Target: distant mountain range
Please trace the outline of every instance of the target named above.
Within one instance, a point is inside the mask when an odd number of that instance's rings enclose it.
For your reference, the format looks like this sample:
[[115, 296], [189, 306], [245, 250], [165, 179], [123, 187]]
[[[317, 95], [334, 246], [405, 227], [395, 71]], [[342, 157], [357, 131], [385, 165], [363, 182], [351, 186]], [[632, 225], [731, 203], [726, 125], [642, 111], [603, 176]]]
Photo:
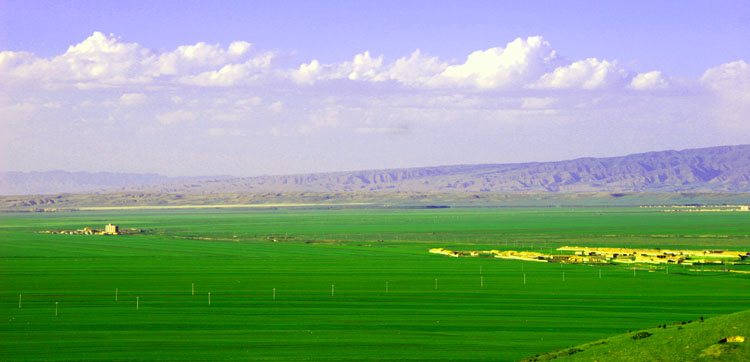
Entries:
[[152, 174], [40, 172], [25, 173], [11, 172], [0, 173], [0, 194], [10, 195], [27, 194], [45, 194], [65, 192], [89, 192], [94, 190], [184, 193], [336, 192], [398, 191], [403, 192], [533, 192], [540, 193], [589, 192], [750, 192], [750, 145], [740, 145], [671, 151], [653, 152], [606, 158], [583, 158], [565, 161], [499, 164], [463, 165], [398, 169], [251, 177], [173, 178]]
[[[169, 177], [153, 173], [145, 174], [100, 172], [96, 173], [84, 172], [69, 172], [57, 170], [58, 171], [34, 172], [0, 172], [0, 195], [21, 195], [71, 193], [112, 192], [129, 188], [180, 182], [188, 182], [209, 179], [209, 177]], [[217, 179], [217, 177], [211, 177], [210, 179]]]
[[187, 184], [173, 183], [156, 188], [148, 187], [149, 191], [178, 192], [197, 191], [219, 193], [262, 192], [344, 192], [359, 191], [450, 192], [671, 192], [679, 191], [732, 192], [750, 191], [750, 145], [740, 145], [671, 151], [651, 152], [620, 157], [600, 158], [582, 158], [568, 161], [501, 164], [461, 165], [417, 168], [253, 177], [210, 180]]

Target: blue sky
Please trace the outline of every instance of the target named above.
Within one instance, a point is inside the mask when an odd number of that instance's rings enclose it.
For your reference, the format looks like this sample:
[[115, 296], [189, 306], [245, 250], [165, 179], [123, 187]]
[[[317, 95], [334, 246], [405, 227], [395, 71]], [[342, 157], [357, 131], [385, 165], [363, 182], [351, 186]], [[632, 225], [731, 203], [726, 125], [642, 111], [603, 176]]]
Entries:
[[334, 1], [213, 2], [197, 1], [0, 1], [0, 148], [0, 170], [65, 170], [151, 172], [173, 175], [227, 174], [250, 175], [471, 163], [496, 163], [555, 160], [587, 156], [609, 156], [644, 151], [750, 143], [750, 5], [742, 1], [528, 1], [394, 1], [372, 2]]

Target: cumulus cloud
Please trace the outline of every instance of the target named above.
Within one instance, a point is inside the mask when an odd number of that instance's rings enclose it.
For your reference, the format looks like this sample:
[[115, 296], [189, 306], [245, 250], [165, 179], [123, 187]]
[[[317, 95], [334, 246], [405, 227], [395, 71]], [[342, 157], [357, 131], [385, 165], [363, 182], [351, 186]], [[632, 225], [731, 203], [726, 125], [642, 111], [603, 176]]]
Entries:
[[575, 62], [569, 65], [559, 67], [549, 73], [542, 75], [538, 81], [530, 87], [534, 88], [565, 89], [575, 88], [590, 90], [604, 88], [610, 86], [623, 84], [627, 77], [627, 72], [618, 66], [616, 61], [611, 62], [594, 58], [588, 58], [588, 59]]
[[392, 65], [388, 71], [388, 78], [410, 86], [422, 86], [431, 83], [436, 74], [442, 73], [450, 65], [446, 62], [441, 61], [436, 57], [427, 57], [418, 49], [408, 57], [404, 57], [400, 58]]
[[15, 67], [10, 71], [10, 75], [19, 78], [58, 82], [99, 80], [105, 83], [117, 84], [136, 83], [142, 82], [148, 79], [144, 66], [145, 61], [151, 57], [150, 52], [137, 44], [120, 42], [113, 36], [106, 36], [98, 31], [80, 43], [69, 47], [65, 53], [50, 59], [32, 58]]
[[289, 77], [298, 83], [311, 84], [323, 80], [346, 79], [354, 81], [382, 81], [387, 79], [387, 75], [383, 71], [383, 56], [373, 58], [368, 50], [363, 53], [356, 54], [352, 61], [329, 64], [322, 64], [317, 60], [302, 64], [299, 68], [290, 72]]
[[701, 78], [701, 82], [713, 89], [718, 90], [740, 90], [745, 91], [750, 90], [750, 64], [742, 60], [724, 64], [708, 69]]
[[[682, 80], [656, 70], [637, 74], [612, 59], [566, 59], [541, 37], [518, 38], [508, 43], [492, 44], [448, 60], [417, 50], [391, 58], [365, 51], [334, 62], [304, 59], [290, 66], [278, 66], [276, 53], [257, 50], [248, 41], [225, 44], [196, 43], [159, 51], [109, 35], [96, 33], [55, 56], [39, 57], [27, 52], [0, 51], [0, 120], [7, 140], [29, 140], [40, 145], [59, 145], [45, 149], [28, 142], [16, 143], [10, 154], [60, 154], [60, 149], [74, 147], [82, 153], [108, 161], [128, 150], [155, 154], [166, 149], [184, 149], [186, 140], [207, 139], [237, 141], [238, 152], [263, 158], [280, 153], [277, 145], [312, 159], [318, 156], [306, 151], [357, 147], [389, 150], [392, 160], [419, 152], [435, 159], [446, 159], [461, 148], [469, 158], [483, 153], [490, 158], [515, 152], [490, 152], [499, 144], [517, 144], [517, 150], [565, 148], [572, 138], [607, 149], [617, 142], [651, 147], [666, 138], [675, 140], [668, 148], [690, 139], [723, 144], [725, 139], [738, 140], [750, 130], [750, 66], [745, 59], [708, 69], [699, 80]], [[124, 134], [108, 143], [119, 146], [117, 154], [89, 151], [98, 147], [98, 138], [79, 135]], [[226, 151], [222, 142], [192, 142], [196, 154]], [[184, 162], [197, 168], [214, 165], [218, 158], [206, 156], [206, 163]], [[75, 138], [82, 140], [74, 145], [63, 140]], [[648, 92], [665, 88], [671, 92]], [[90, 92], [105, 87], [106, 91]]]
[[24, 52], [2, 51], [0, 54], [0, 72], [6, 73], [12, 70], [17, 67], [33, 62], [34, 58], [33, 54], [28, 52]]
[[[387, 63], [382, 55], [376, 56], [367, 51], [354, 55], [350, 61], [323, 63], [314, 59], [293, 69], [274, 69], [275, 52], [257, 52], [249, 42], [235, 41], [226, 46], [201, 42], [180, 46], [172, 51], [157, 52], [133, 42], [126, 42], [115, 36], [96, 32], [85, 40], [68, 48], [63, 54], [50, 58], [38, 58], [29, 52], [0, 51], [0, 78], [10, 85], [13, 80], [40, 82], [44, 88], [72, 86], [82, 90], [135, 86], [166, 85], [203, 87], [227, 87], [256, 85], [260, 84], [289, 86], [289, 81], [299, 86], [334, 80], [343, 80], [360, 83], [389, 81], [407, 88], [502, 90], [559, 89], [608, 89], [612, 87], [627, 87], [640, 90], [665, 88], [668, 84], [666, 78], [657, 71], [632, 76], [616, 62], [594, 58], [570, 61], [563, 57], [541, 36], [518, 38], [505, 45], [472, 52], [461, 62], [451, 62], [427, 55], [418, 49], [409, 55]], [[730, 70], [726, 67], [706, 74], [704, 78], [717, 78], [719, 73]]]
[[184, 84], [203, 86], [216, 86], [227, 87], [258, 80], [264, 71], [268, 70], [275, 55], [276, 54], [268, 52], [240, 64], [227, 64], [217, 70], [208, 71], [195, 75], [187, 76], [180, 78], [180, 82]]
[[[316, 60], [303, 64], [297, 69], [290, 71], [290, 78], [299, 84], [313, 84], [320, 81], [339, 79], [376, 82], [392, 80], [409, 87], [422, 88], [475, 88], [484, 90], [501, 89], [506, 90], [519, 89], [601, 89], [627, 86], [631, 80], [628, 72], [615, 62], [593, 58], [572, 62], [558, 55], [549, 42], [538, 35], [526, 38], [517, 38], [503, 47], [497, 47], [471, 52], [463, 63], [450, 64], [435, 57], [429, 57], [417, 50], [408, 57], [402, 57], [391, 63], [386, 64], [382, 56], [374, 57], [368, 52], [357, 54], [352, 61], [328, 64], [323, 64]], [[636, 86], [648, 86], [644, 82], [651, 81], [649, 86], [656, 87], [660, 85], [659, 80], [651, 73], [636, 80]]]
[[635, 76], [630, 83], [630, 87], [637, 90], [650, 90], [665, 89], [669, 87], [669, 83], [665, 78], [660, 71], [653, 71], [645, 73], [641, 73]]
[[471, 85], [481, 88], [503, 88], [521, 85], [539, 76], [562, 61], [549, 43], [539, 36], [535, 36], [524, 39], [518, 38], [507, 44], [506, 48], [498, 47], [476, 51], [470, 54], [463, 64], [453, 65], [449, 67], [439, 75], [439, 82], [443, 83], [447, 81], [463, 85]]
[[131, 84], [145, 84], [164, 77], [168, 79], [173, 76], [186, 77], [190, 75], [200, 76], [205, 84], [208, 79], [212, 85], [231, 84], [238, 71], [243, 75], [249, 75], [247, 68], [251, 69], [268, 64], [273, 57], [266, 53], [246, 60], [251, 44], [243, 41], [233, 42], [225, 49], [219, 45], [200, 42], [194, 45], [181, 46], [173, 51], [158, 54], [136, 43], [123, 42], [112, 34], [108, 36], [100, 32], [94, 32], [91, 36], [79, 43], [69, 47], [65, 53], [49, 59], [35, 57], [32, 53], [5, 51], [0, 54], [0, 73], [5, 77], [21, 80], [31, 80], [55, 83], [70, 83], [81, 89], [92, 89]]
[[716, 96], [716, 104], [713, 116], [724, 126], [732, 130], [745, 132], [750, 131], [750, 97], [750, 64], [743, 60], [739, 60], [708, 69], [699, 80], [706, 88], [711, 90]]
[[318, 60], [313, 60], [309, 63], [300, 65], [298, 69], [290, 72], [290, 77], [298, 83], [311, 84], [315, 82], [320, 76], [322, 72], [322, 68]]
[[194, 45], [179, 46], [175, 51], [160, 54], [152, 66], [151, 72], [154, 76], [183, 74], [222, 66], [227, 63], [237, 61], [250, 50], [251, 44], [243, 41], [231, 43], [227, 49], [223, 49], [217, 44], [208, 44], [201, 42]]
[[384, 77], [380, 71], [383, 63], [383, 59], [382, 55], [374, 59], [367, 50], [366, 52], [355, 55], [355, 56], [352, 62], [345, 62], [340, 65], [338, 71], [345, 74], [348, 79], [353, 80], [367, 80], [380, 81], [384, 80]]

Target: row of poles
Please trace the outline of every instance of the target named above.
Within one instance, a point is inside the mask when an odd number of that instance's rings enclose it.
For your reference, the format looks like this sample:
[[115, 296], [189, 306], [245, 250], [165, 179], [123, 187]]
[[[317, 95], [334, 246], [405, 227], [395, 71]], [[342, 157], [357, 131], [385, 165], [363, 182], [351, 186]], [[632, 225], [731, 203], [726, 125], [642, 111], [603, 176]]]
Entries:
[[[484, 279], [481, 265], [479, 270], [480, 276], [480, 287], [484, 288]], [[55, 301], [55, 316], [59, 316], [59, 302]], [[335, 297], [335, 284], [331, 284], [331, 297]], [[119, 301], [119, 288], [115, 288], [115, 301]], [[276, 302], [276, 288], [272, 288], [272, 300]], [[140, 302], [140, 297], [136, 295], [136, 310], [139, 310]], [[22, 309], [22, 294], [19, 294], [18, 308]], [[191, 295], [195, 296], [195, 283], [191, 283]], [[207, 292], [207, 299], [208, 305], [211, 305], [211, 292]], [[434, 278], [434, 290], [438, 290], [438, 279]], [[385, 292], [389, 293], [389, 281], [385, 281]], [[523, 275], [523, 284], [526, 285], [527, 281], [526, 273], [524, 271]], [[599, 279], [602, 279], [602, 273], [600, 268], [599, 271]], [[562, 275], [562, 280], [565, 281], [565, 273], [563, 270]], [[636, 267], [633, 268], [634, 278], [636, 275]], [[524, 270], [522, 263], [522, 273]], [[667, 274], [668, 272], [668, 266], [667, 268]]]
[[[482, 266], [479, 267], [480, 281], [480, 287], [484, 288], [484, 281], [483, 277]], [[527, 285], [527, 279], [523, 264], [521, 263], [523, 275], [523, 284]], [[55, 301], [55, 316], [59, 316], [59, 301]], [[272, 288], [272, 300], [276, 302], [276, 288]], [[140, 297], [136, 295], [136, 310], [139, 310], [140, 301]], [[22, 309], [22, 294], [19, 295], [18, 309]], [[191, 283], [191, 295], [195, 296], [195, 283]], [[115, 301], [118, 301], [119, 297], [119, 288], [115, 288]], [[335, 285], [331, 284], [331, 297], [335, 296]], [[385, 281], [385, 292], [389, 293], [389, 281]], [[207, 292], [208, 305], [211, 305], [211, 292]], [[438, 280], [437, 277], [434, 281], [434, 290], [438, 290]], [[602, 271], [600, 267], [598, 271], [598, 278], [602, 280]], [[637, 276], [635, 265], [633, 268], [633, 277]], [[563, 270], [562, 275], [562, 281], [565, 281], [565, 273]], [[667, 264], [666, 269], [666, 273], [669, 274], [669, 269]], [[561, 262], [561, 270], [563, 266]]]

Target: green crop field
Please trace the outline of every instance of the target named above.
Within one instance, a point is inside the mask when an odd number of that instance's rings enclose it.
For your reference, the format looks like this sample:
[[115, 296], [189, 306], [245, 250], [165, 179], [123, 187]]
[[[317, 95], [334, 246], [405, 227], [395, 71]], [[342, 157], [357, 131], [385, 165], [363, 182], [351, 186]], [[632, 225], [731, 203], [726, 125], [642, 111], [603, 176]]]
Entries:
[[[452, 258], [427, 253], [429, 248], [527, 250], [546, 252], [563, 245], [631, 247], [750, 249], [750, 212], [665, 213], [655, 209], [619, 208], [479, 209], [338, 209], [318, 210], [283, 209], [161, 210], [0, 214], [0, 360], [345, 360], [486, 361], [513, 360], [634, 330], [750, 309], [750, 274], [692, 270], [685, 268], [633, 268], [525, 262], [483, 258]], [[142, 233], [118, 236], [45, 234], [40, 231], [102, 227], [111, 222], [123, 228], [143, 229]]]

